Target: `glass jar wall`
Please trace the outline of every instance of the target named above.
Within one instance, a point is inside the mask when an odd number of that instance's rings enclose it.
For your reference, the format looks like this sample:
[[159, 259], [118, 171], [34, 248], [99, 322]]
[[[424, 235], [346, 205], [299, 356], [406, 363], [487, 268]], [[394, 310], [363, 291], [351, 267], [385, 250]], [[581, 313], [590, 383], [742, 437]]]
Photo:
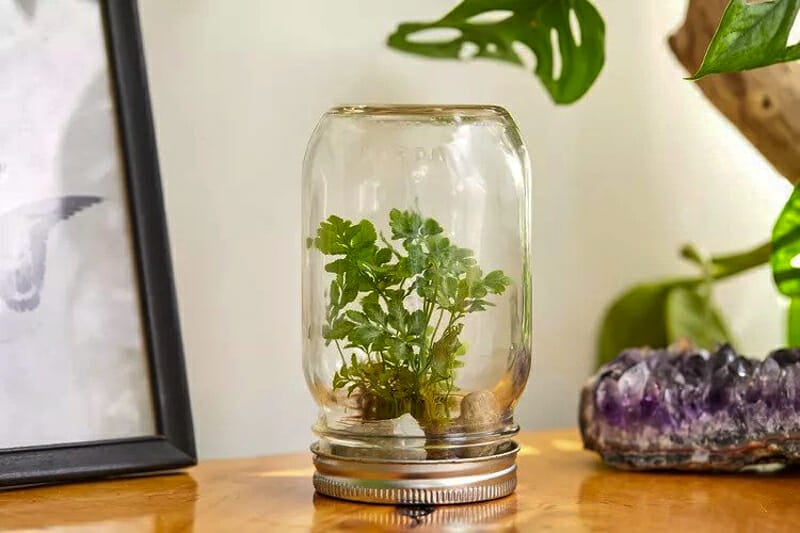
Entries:
[[335, 108], [324, 115], [311, 138], [305, 160], [303, 182], [303, 361], [307, 383], [322, 412], [314, 428], [320, 439], [316, 449], [334, 456], [424, 460], [472, 457], [502, 453], [517, 430], [512, 411], [527, 381], [531, 358], [531, 285], [528, 248], [530, 171], [527, 153], [514, 122], [503, 108], [487, 106], [351, 106]]

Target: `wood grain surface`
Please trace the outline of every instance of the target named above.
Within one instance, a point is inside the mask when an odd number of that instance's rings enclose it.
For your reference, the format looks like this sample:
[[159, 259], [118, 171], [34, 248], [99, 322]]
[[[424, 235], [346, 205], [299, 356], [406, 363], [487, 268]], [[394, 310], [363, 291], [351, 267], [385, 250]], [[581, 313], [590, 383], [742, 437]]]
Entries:
[[309, 454], [230, 460], [206, 461], [186, 473], [57, 486], [25, 488], [0, 492], [0, 529], [27, 530], [114, 532], [141, 532], [357, 531], [394, 531], [412, 528], [416, 531], [631, 531], [668, 532], [800, 531], [800, 471], [771, 474], [713, 475], [621, 472], [603, 466], [595, 455], [583, 451], [576, 430], [523, 433], [519, 440], [523, 447], [518, 463], [520, 481], [517, 493], [507, 498], [475, 505], [410, 508], [357, 504], [316, 496], [311, 485], [312, 466]]

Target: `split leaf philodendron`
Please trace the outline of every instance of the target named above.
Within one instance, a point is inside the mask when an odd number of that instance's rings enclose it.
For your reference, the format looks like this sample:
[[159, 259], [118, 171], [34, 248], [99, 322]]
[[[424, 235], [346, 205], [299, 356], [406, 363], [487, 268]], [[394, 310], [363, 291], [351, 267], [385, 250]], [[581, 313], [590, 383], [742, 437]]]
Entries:
[[496, 270], [484, 275], [471, 250], [459, 247], [452, 243], [439, 223], [416, 212], [393, 209], [390, 214], [391, 235], [378, 234], [372, 222], [365, 220], [355, 223], [333, 215], [319, 225], [313, 244], [323, 254], [335, 257], [324, 269], [335, 276], [331, 283], [323, 336], [327, 344], [333, 343], [341, 356], [341, 366], [333, 378], [333, 390], [342, 390], [358, 401], [363, 418], [373, 420], [395, 418], [408, 412], [422, 423], [436, 426], [450, 419], [456, 391], [455, 372], [467, 348], [460, 338], [464, 327], [463, 320], [469, 314], [483, 311], [492, 306], [490, 296], [502, 294], [512, 281], [501, 271]]
[[[604, 62], [605, 25], [602, 18], [594, 6], [587, 0], [517, 0], [505, 1], [483, 0], [465, 0], [440, 19], [433, 22], [401, 24], [388, 39], [388, 45], [397, 50], [433, 58], [464, 59], [468, 57], [491, 59], [521, 66], [526, 66], [518, 47], [528, 48], [536, 59], [534, 71], [554, 101], [560, 105], [575, 102], [590, 88], [602, 69]], [[430, 42], [417, 41], [415, 33], [434, 29], [458, 30], [459, 35], [453, 39]], [[480, 17], [494, 13], [505, 15], [501, 20], [483, 22]], [[572, 31], [570, 21], [571, 13], [574, 17], [577, 35]], [[475, 48], [474, 54], [465, 55], [470, 46]]]

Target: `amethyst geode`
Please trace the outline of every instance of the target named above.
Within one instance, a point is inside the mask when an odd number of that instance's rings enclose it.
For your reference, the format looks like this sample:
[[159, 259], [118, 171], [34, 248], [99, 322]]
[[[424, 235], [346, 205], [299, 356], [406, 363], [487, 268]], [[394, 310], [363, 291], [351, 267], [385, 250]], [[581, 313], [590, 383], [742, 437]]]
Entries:
[[579, 419], [584, 446], [601, 454], [605, 462], [621, 468], [633, 469], [738, 470], [747, 466], [766, 463], [800, 464], [800, 349], [784, 349], [773, 352], [763, 362], [736, 355], [731, 346], [723, 345], [711, 354], [685, 346], [660, 350], [642, 349], [626, 350], [589, 380], [582, 390]]

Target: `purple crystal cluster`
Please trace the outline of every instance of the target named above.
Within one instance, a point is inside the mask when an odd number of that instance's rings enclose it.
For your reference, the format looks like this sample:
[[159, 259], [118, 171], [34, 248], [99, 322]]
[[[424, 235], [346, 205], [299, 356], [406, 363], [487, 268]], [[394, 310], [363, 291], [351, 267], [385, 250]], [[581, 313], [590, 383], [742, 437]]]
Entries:
[[606, 462], [622, 467], [638, 469], [670, 468], [676, 469], [737, 470], [746, 466], [763, 463], [800, 463], [800, 349], [785, 349], [772, 352], [763, 362], [740, 356], [727, 344], [710, 353], [685, 346], [660, 350], [642, 349], [626, 350], [589, 380], [582, 391], [580, 411], [580, 424], [585, 447], [600, 453]]

